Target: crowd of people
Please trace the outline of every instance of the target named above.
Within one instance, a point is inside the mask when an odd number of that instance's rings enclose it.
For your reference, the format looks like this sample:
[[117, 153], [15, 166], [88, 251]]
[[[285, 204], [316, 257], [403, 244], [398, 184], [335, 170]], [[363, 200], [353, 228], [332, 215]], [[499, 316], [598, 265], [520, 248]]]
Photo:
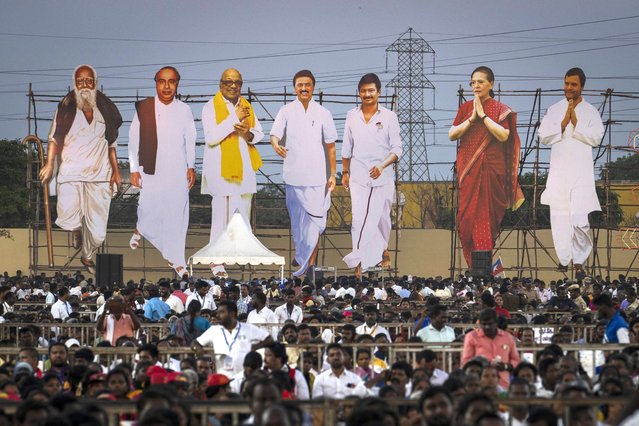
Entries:
[[[14, 276], [4, 273], [0, 290], [0, 326], [3, 350], [0, 368], [0, 398], [20, 402], [12, 419], [16, 425], [53, 424], [108, 424], [102, 401], [136, 401], [130, 412], [119, 415], [122, 424], [157, 425], [188, 425], [200, 420], [187, 407], [200, 401], [219, 402], [244, 401], [252, 413], [243, 417], [242, 424], [261, 425], [327, 424], [329, 414], [335, 423], [351, 425], [555, 425], [560, 424], [599, 425], [638, 424], [634, 401], [563, 406], [550, 401], [557, 398], [627, 397], [635, 392], [639, 375], [639, 322], [636, 278], [587, 277], [580, 281], [495, 278], [485, 281], [466, 274], [453, 279], [408, 277], [386, 278], [368, 277], [361, 281], [349, 276], [312, 282], [295, 278], [283, 283], [273, 278], [243, 282], [217, 278], [128, 282], [112, 288], [100, 287], [82, 275], [24, 276], [18, 270]], [[212, 409], [206, 420], [211, 425], [233, 424], [231, 414]], [[334, 400], [330, 410], [301, 409], [300, 402]], [[509, 399], [547, 398], [548, 403], [508, 404]], [[100, 357], [102, 348], [121, 347], [123, 356]], [[94, 333], [68, 333], [71, 324], [83, 324]], [[0, 425], [11, 423], [9, 415], [0, 414]]]

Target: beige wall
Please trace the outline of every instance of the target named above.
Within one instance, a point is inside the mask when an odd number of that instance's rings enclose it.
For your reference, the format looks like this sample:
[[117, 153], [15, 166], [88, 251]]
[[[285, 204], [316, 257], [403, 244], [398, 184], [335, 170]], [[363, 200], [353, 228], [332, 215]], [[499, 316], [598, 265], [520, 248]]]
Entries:
[[[399, 230], [399, 247], [398, 262], [400, 275], [434, 276], [438, 275], [447, 276], [450, 265], [451, 232], [443, 230], [411, 230]], [[505, 231], [497, 245], [501, 247], [495, 254], [495, 259], [500, 255], [506, 268], [517, 266], [517, 257], [524, 258], [522, 276], [535, 276], [528, 267], [537, 264], [542, 270], [536, 275], [543, 279], [556, 279], [559, 275], [555, 270], [554, 255], [550, 230], [536, 231], [536, 239], [547, 248], [548, 254], [541, 247], [535, 248], [535, 239], [530, 234], [525, 240], [522, 233]], [[170, 275], [171, 271], [154, 248], [144, 243], [135, 251], [130, 250], [128, 243], [130, 236], [130, 230], [112, 230], [107, 237], [105, 252], [124, 254], [125, 279], [137, 280], [142, 277], [153, 280]], [[28, 270], [29, 258], [28, 229], [11, 230], [14, 240], [0, 239], [1, 269], [12, 273], [17, 269]], [[322, 239], [319, 264], [338, 267], [341, 273], [347, 272], [341, 258], [350, 251], [351, 242], [349, 233], [341, 232]], [[257, 234], [262, 243], [277, 253], [286, 257], [288, 266], [289, 235], [288, 230], [258, 230]], [[612, 276], [625, 272], [636, 254], [636, 250], [621, 250], [620, 232], [613, 232], [611, 259]], [[56, 229], [54, 236], [56, 269], [60, 269], [75, 252], [69, 249], [67, 233]], [[208, 243], [208, 230], [190, 230], [187, 242], [187, 255], [191, 255]], [[254, 276], [260, 277], [278, 274], [276, 267], [253, 267]], [[601, 264], [607, 264], [605, 245], [605, 231], [601, 230], [599, 238], [599, 258]], [[247, 269], [242, 276], [239, 268], [229, 268], [232, 277], [249, 279], [251, 271]], [[45, 244], [39, 249], [40, 265], [45, 265], [47, 257]], [[69, 272], [81, 269], [80, 261], [76, 259], [70, 263]], [[207, 268], [197, 264], [196, 275], [207, 275]], [[395, 231], [391, 235], [391, 249], [395, 249]], [[517, 276], [516, 271], [507, 271], [507, 276]], [[639, 258], [632, 267], [639, 270]], [[515, 248], [529, 246], [528, 252]], [[45, 235], [41, 232], [41, 243], [45, 243]], [[605, 275], [606, 271], [596, 272]], [[639, 275], [638, 271], [630, 274]], [[461, 258], [461, 252], [456, 258]]]

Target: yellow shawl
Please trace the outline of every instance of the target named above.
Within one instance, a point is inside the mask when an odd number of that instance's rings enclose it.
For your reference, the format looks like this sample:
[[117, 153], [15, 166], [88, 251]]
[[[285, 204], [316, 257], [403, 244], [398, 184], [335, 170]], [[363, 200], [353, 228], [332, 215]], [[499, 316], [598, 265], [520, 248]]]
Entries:
[[[243, 176], [243, 167], [240, 149], [238, 132], [234, 131], [228, 135], [225, 139], [220, 142], [221, 152], [221, 176], [227, 180], [238, 183], [242, 182]], [[216, 123], [219, 124], [229, 116], [229, 111], [222, 95], [219, 91], [215, 96], [213, 101], [216, 118]], [[257, 149], [252, 145], [248, 143], [248, 150], [253, 170], [256, 171], [262, 166], [262, 160]], [[249, 102], [240, 96], [239, 102], [243, 106], [249, 108], [249, 112], [248, 123], [250, 128], [254, 128], [256, 118], [253, 110]]]

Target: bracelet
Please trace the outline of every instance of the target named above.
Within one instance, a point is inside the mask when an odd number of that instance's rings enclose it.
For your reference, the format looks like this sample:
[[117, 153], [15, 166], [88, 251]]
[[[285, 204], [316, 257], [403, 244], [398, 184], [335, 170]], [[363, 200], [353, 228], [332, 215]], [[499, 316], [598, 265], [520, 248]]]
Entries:
[[486, 119], [487, 118], [487, 114], [486, 114], [482, 117], [480, 117], [482, 121]]
[[349, 171], [343, 171], [342, 174], [344, 175], [348, 175], [349, 173]]

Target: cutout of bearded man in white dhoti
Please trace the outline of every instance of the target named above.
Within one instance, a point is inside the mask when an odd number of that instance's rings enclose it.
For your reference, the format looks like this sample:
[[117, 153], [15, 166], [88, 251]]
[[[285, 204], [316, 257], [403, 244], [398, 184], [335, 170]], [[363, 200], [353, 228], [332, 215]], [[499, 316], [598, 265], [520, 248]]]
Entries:
[[97, 73], [93, 67], [85, 64], [77, 67], [73, 72], [74, 89], [58, 105], [48, 137], [48, 150], [47, 163], [42, 169], [39, 176], [44, 185], [48, 183], [54, 175], [57, 165], [57, 218], [56, 223], [60, 228], [72, 232], [72, 246], [77, 249], [81, 249], [81, 262], [91, 274], [95, 274], [94, 254], [105, 239], [111, 199], [121, 184], [121, 180], [117, 161], [116, 142], [122, 121], [121, 115], [114, 103], [102, 93], [97, 90]]
[[157, 95], [136, 103], [136, 112], [132, 121], [129, 133], [129, 156], [131, 175], [131, 184], [140, 189], [140, 195], [138, 205], [138, 219], [136, 229], [130, 241], [131, 248], [136, 250], [142, 237], [146, 238], [159, 252], [180, 277], [186, 274], [185, 246], [189, 220], [189, 191], [195, 183], [195, 145], [197, 133], [191, 109], [187, 104], [175, 98], [180, 80], [180, 74], [175, 68], [168, 66], [159, 70], [155, 76]]

